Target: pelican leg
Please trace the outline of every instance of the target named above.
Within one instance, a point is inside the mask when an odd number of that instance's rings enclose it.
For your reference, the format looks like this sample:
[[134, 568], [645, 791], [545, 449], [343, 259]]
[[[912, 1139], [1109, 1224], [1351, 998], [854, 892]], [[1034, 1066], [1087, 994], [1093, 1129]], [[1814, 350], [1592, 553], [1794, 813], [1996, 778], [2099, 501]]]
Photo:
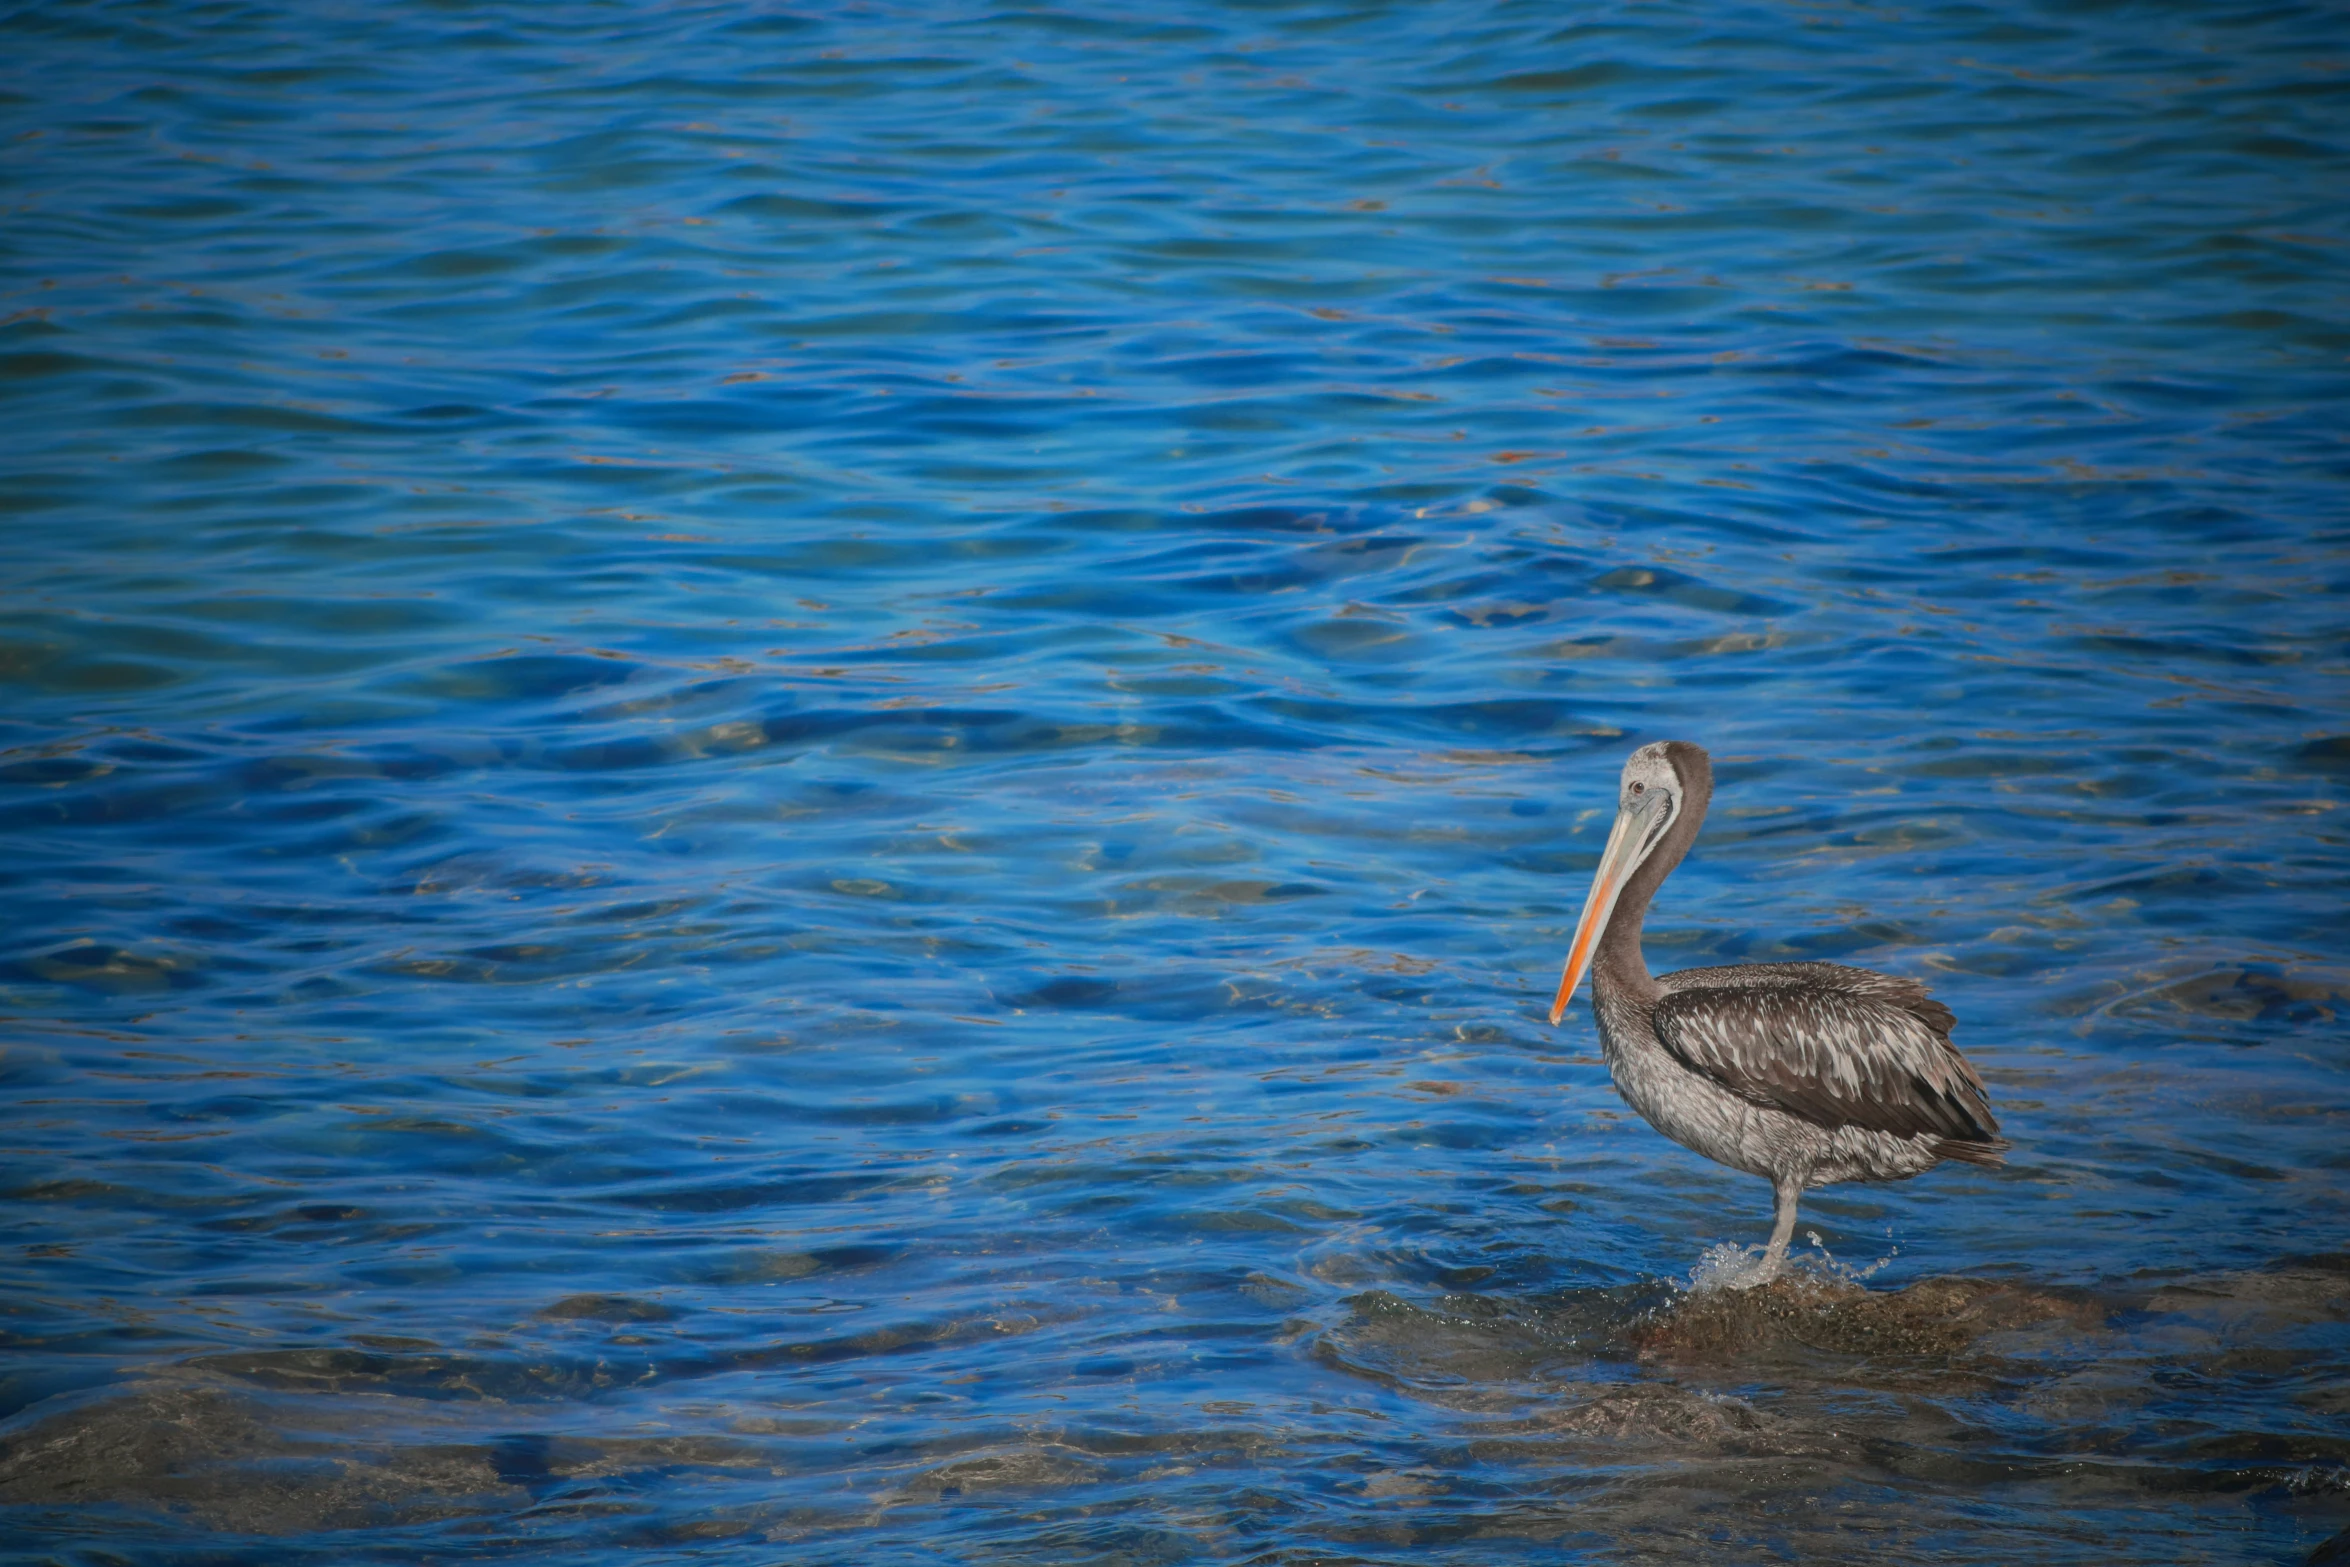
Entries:
[[1783, 1176], [1775, 1179], [1776, 1219], [1773, 1232], [1764, 1259], [1760, 1282], [1766, 1282], [1781, 1273], [1796, 1223], [1798, 1203], [1805, 1185], [1799, 1176]]

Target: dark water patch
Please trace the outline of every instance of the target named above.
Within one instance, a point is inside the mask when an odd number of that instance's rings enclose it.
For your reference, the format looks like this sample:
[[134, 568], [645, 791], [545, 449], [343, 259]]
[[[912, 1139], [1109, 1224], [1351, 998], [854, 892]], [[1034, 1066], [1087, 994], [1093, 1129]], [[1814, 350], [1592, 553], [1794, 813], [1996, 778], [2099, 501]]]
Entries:
[[2295, 758], [2302, 766], [2314, 770], [2329, 772], [2350, 771], [2350, 736], [2331, 736], [2307, 742], [2300, 747]]
[[882, 1174], [860, 1175], [804, 1176], [744, 1183], [721, 1181], [612, 1194], [604, 1199], [624, 1206], [662, 1212], [695, 1213], [722, 1213], [832, 1203], [887, 1189], [895, 1184], [898, 1178]]
[[491, 702], [527, 700], [549, 700], [624, 682], [634, 671], [626, 661], [569, 656], [525, 655], [466, 664], [436, 672], [422, 688], [439, 699], [454, 702]]
[[86, 782], [112, 771], [112, 764], [96, 759], [65, 756], [51, 756], [0, 765], [0, 783], [37, 787], [52, 787], [63, 784]]
[[1595, 578], [1592, 585], [1605, 590], [1646, 595], [1683, 607], [1718, 614], [1761, 617], [1792, 614], [1794, 606], [1783, 601], [1716, 587], [1681, 573], [1651, 568], [1622, 568]]

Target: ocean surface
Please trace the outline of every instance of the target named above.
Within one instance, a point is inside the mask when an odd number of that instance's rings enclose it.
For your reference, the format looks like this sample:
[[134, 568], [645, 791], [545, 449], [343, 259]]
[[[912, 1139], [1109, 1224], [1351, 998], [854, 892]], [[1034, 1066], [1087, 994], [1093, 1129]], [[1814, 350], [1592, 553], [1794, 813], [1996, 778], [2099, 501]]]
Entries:
[[[2329, 5], [1690, 3], [180, 4], [13, 6], [0, 33], [0, 1549], [24, 1563], [2295, 1563], [2350, 1549], [2350, 212], [2350, 21]], [[2010, 1164], [1808, 1197], [1791, 1284], [1705, 1289], [1770, 1220], [1766, 1186], [1673, 1146], [1612, 1093], [1583, 997], [1557, 1029], [1544, 1016], [1630, 749], [1673, 737], [1713, 751], [1715, 812], [1648, 922], [1651, 966], [1825, 958], [1922, 978], [1953, 1010], [2015, 1148]]]

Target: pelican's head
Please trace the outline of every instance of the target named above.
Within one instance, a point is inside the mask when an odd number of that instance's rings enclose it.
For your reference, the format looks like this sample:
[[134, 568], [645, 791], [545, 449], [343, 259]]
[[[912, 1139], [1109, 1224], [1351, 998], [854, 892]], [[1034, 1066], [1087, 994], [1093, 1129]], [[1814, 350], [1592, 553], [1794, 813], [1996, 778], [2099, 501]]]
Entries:
[[1556, 1025], [1594, 955], [1623, 890], [1637, 869], [1659, 852], [1673, 825], [1693, 808], [1701, 811], [1710, 792], [1710, 764], [1705, 750], [1687, 742], [1665, 741], [1642, 746], [1625, 762], [1619, 786], [1618, 811], [1575, 933], [1549, 1018]]

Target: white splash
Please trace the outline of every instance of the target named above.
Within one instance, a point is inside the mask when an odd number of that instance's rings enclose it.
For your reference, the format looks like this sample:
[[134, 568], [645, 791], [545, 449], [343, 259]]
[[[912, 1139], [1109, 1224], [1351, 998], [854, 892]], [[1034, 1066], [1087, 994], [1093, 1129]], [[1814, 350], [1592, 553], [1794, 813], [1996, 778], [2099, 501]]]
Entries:
[[[1724, 1242], [1705, 1249], [1683, 1288], [1688, 1294], [1701, 1295], [1722, 1291], [1743, 1291], [1768, 1282], [1774, 1275], [1764, 1268], [1767, 1248], [1759, 1244], [1742, 1245]], [[1898, 1246], [1873, 1262], [1859, 1268], [1835, 1259], [1816, 1231], [1806, 1231], [1809, 1251], [1791, 1251], [1779, 1276], [1799, 1277], [1811, 1283], [1859, 1286], [1890, 1263], [1899, 1251]]]
[[1766, 1281], [1769, 1276], [1764, 1267], [1765, 1247], [1759, 1244], [1741, 1245], [1725, 1242], [1705, 1249], [1684, 1287], [1688, 1294], [1703, 1295], [1723, 1291], [1743, 1291]]

